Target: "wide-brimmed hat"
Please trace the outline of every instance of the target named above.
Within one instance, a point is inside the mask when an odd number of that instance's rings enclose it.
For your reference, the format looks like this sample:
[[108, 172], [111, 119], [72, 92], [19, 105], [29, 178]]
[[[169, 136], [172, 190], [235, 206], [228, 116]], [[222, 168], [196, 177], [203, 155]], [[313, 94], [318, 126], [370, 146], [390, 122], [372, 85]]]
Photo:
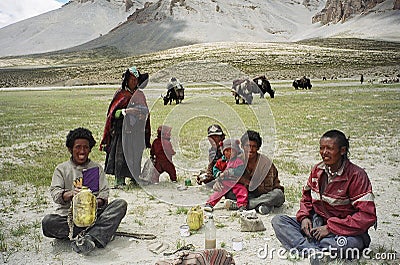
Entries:
[[211, 136], [216, 135], [220, 136], [224, 135], [222, 128], [217, 124], [212, 124], [214, 125], [209, 126], [207, 130], [208, 136]]

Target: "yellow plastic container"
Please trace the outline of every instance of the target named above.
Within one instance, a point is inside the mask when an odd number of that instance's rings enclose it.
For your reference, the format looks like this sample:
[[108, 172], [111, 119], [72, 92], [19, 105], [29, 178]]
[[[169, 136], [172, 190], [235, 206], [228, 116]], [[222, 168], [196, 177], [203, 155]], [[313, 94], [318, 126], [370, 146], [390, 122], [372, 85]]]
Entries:
[[196, 230], [197, 230], [201, 228], [204, 222], [204, 213], [202, 208], [198, 205], [196, 206], [191, 208], [188, 213], [187, 218], [187, 223], [191, 231]]
[[97, 199], [87, 187], [83, 186], [81, 190], [78, 194], [74, 196], [72, 201], [73, 205], [73, 222], [76, 226], [81, 227], [87, 227], [92, 226], [96, 219], [97, 205]]

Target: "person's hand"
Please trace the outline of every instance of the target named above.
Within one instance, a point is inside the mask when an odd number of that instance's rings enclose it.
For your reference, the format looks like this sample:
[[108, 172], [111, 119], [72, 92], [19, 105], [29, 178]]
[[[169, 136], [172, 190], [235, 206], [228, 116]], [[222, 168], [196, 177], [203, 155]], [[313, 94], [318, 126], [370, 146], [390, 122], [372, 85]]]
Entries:
[[308, 218], [304, 218], [301, 223], [301, 232], [302, 230], [304, 234], [305, 234], [307, 238], [312, 238], [311, 230], [312, 228], [312, 221]]
[[200, 176], [200, 175], [196, 177], [196, 181], [198, 185], [202, 185], [203, 181], [201, 177]]
[[223, 187], [222, 183], [220, 181], [216, 181], [213, 186], [213, 190], [218, 192], [222, 191]]
[[74, 190], [69, 190], [64, 192], [62, 196], [63, 196], [63, 199], [65, 202], [72, 201], [72, 198], [81, 191], [81, 188], [79, 188], [75, 187]]
[[121, 117], [121, 115], [125, 116], [126, 114], [126, 110], [124, 109], [118, 109], [120, 110], [116, 110], [115, 115], [114, 115], [117, 119]]
[[323, 225], [323, 226], [312, 228], [310, 232], [313, 237], [318, 241], [325, 237], [329, 234], [329, 230], [327, 229], [327, 225]]
[[107, 202], [103, 199], [99, 198], [97, 198], [97, 206], [98, 208], [103, 207], [106, 203]]
[[100, 144], [99, 149], [99, 151], [102, 151], [107, 152], [107, 146], [108, 148], [107, 144]]

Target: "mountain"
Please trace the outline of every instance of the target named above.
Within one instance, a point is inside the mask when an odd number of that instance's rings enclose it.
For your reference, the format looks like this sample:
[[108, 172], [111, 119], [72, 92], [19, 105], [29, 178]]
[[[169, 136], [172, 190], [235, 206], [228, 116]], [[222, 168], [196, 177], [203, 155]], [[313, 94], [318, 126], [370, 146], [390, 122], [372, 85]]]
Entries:
[[19, 22], [10, 25], [0, 29], [0, 56], [19, 55], [55, 51], [75, 46], [87, 42], [107, 33], [112, 29], [125, 21], [129, 15], [133, 13], [137, 7], [143, 7], [143, 1], [119, 0], [72, 0], [60, 8]]
[[400, 0], [350, 0], [346, 1], [334, 0], [279, 0], [159, 0], [151, 2], [126, 0], [72, 0], [61, 8], [8, 26], [0, 30], [0, 56], [19, 55], [63, 50], [67, 52], [110, 47], [123, 54], [134, 55], [152, 52], [191, 44], [233, 41], [238, 42], [290, 42], [313, 38], [346, 37], [400, 42]]

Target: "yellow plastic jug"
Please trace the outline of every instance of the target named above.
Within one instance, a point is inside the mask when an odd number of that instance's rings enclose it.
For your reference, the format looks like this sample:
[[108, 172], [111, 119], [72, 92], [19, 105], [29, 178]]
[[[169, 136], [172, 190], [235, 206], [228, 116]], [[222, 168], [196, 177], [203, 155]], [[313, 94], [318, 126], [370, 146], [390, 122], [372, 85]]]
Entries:
[[87, 227], [93, 225], [96, 219], [97, 205], [97, 199], [87, 187], [83, 186], [81, 190], [78, 194], [74, 196], [72, 201], [73, 213], [73, 222], [76, 226], [81, 227]]
[[204, 216], [203, 209], [198, 205], [193, 207], [192, 207], [189, 211], [187, 215], [187, 223], [191, 231], [192, 230], [197, 230], [201, 228], [204, 222]]

